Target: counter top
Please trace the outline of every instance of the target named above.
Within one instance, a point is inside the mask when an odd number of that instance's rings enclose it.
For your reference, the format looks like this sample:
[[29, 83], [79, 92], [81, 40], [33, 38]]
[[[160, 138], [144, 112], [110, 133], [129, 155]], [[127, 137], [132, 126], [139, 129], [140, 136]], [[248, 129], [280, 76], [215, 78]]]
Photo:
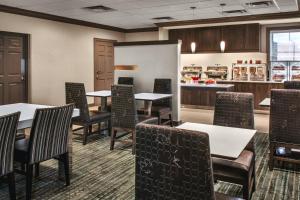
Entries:
[[202, 83], [198, 84], [189, 84], [181, 83], [181, 86], [184, 87], [193, 87], [208, 88], [225, 88], [225, 89], [234, 87], [234, 85], [232, 84], [200, 84]]
[[217, 82], [221, 82], [223, 83], [227, 82], [232, 83], [236, 82], [239, 83], [261, 83], [274, 84], [278, 84], [282, 83], [283, 85], [283, 82], [269, 81], [245, 81], [231, 80], [217, 80]]

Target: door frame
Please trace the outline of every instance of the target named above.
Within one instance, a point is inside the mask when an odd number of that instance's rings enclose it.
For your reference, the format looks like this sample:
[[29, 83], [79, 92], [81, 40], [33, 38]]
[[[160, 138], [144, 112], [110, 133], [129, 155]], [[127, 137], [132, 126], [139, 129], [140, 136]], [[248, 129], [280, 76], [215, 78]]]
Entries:
[[[102, 42], [111, 42], [113, 45], [114, 48], [114, 43], [118, 42], [117, 41], [117, 40], [110, 39], [94, 38], [93, 43], [93, 47], [94, 55], [93, 60], [94, 58], [94, 70], [95, 68], [95, 59], [96, 51], [95, 46], [97, 45], [95, 45], [97, 41]], [[95, 74], [93, 74], [94, 83], [93, 85], [95, 91], [95, 82], [96, 82], [95, 78]], [[115, 58], [115, 53], [114, 56]]]
[[13, 32], [4, 31], [0, 31], [0, 35], [11, 36], [15, 36], [22, 37], [23, 41], [23, 51], [25, 63], [25, 75], [24, 73], [25, 79], [25, 102], [23, 103], [29, 103], [29, 100], [31, 96], [29, 89], [30, 77], [30, 56], [30, 36], [29, 34]]

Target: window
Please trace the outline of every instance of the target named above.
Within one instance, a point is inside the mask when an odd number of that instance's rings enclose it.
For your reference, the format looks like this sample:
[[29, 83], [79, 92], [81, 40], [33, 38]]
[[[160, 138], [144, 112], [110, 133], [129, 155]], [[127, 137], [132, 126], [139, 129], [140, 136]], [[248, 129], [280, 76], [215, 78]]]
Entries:
[[300, 30], [289, 30], [287, 31], [271, 31], [270, 34], [270, 60], [273, 61], [300, 61]]

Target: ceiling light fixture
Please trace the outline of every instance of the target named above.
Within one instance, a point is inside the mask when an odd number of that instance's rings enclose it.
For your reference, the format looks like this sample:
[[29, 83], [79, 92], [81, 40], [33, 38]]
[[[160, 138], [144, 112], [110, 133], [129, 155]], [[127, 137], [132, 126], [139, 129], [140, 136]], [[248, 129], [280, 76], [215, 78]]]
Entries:
[[220, 48], [222, 53], [226, 52], [225, 51], [226, 44], [225, 41], [222, 40], [220, 43]]
[[193, 42], [191, 44], [191, 49], [192, 53], [195, 53], [196, 49], [196, 44], [197, 43]]

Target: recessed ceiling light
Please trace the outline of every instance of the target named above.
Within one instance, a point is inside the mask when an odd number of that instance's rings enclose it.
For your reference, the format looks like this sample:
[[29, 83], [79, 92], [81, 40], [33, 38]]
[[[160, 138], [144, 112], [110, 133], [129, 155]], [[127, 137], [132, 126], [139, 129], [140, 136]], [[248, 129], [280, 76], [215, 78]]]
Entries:
[[100, 5], [96, 5], [98, 6], [93, 6], [85, 7], [82, 9], [88, 10], [94, 12], [100, 13], [105, 12], [110, 12], [115, 11], [117, 10], [106, 6]]
[[165, 17], [159, 17], [151, 18], [154, 20], [173, 20], [174, 18], [167, 16], [163, 16]]

